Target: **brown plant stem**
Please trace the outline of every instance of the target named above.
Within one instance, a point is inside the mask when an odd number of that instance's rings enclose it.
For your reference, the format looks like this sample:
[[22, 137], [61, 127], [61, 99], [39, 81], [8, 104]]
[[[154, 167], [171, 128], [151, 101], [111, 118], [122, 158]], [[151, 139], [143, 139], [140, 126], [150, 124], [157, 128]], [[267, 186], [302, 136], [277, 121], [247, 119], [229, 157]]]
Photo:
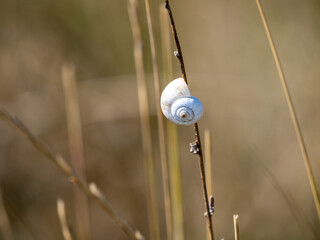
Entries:
[[[212, 220], [212, 217], [209, 210], [208, 191], [207, 193], [206, 181], [204, 163], [201, 143], [198, 125], [196, 122], [194, 125], [194, 130], [195, 140], [198, 146], [199, 151], [198, 152], [201, 181], [202, 183], [203, 193], [204, 203], [205, 201], [206, 212], [207, 226], [210, 238], [212, 240], [214, 239]], [[172, 11], [168, 0], [166, 0], [165, 5], [169, 15], [173, 34], [177, 49], [177, 53], [175, 54], [179, 60], [180, 64], [181, 72], [182, 76], [187, 84], [188, 84], [185, 68], [182, 52], [174, 21]]]
[[141, 127], [142, 143], [144, 164], [146, 180], [147, 200], [149, 226], [151, 239], [160, 239], [159, 220], [157, 206], [156, 184], [155, 177], [155, 172], [154, 161], [152, 156], [153, 152], [152, 148], [151, 131], [149, 116], [150, 116], [149, 111], [147, 89], [147, 85], [145, 77], [144, 69], [143, 54], [143, 42], [142, 37], [141, 30], [138, 18], [138, 0], [128, 0], [128, 10], [129, 18], [132, 30], [133, 38], [133, 52], [136, 71], [139, 108], [140, 121]]
[[315, 205], [319, 221], [320, 221], [320, 200], [314, 176], [312, 170], [308, 154], [306, 148], [301, 129], [296, 113], [293, 103], [291, 95], [287, 85], [283, 71], [280, 62], [273, 40], [265, 17], [259, 0], [255, 0], [263, 23], [265, 30], [269, 43], [274, 59], [278, 72], [285, 96], [287, 102], [297, 138], [300, 148], [301, 153], [303, 158], [307, 173]]
[[54, 154], [46, 145], [36, 138], [22, 122], [17, 118], [12, 116], [6, 112], [0, 109], [0, 117], [4, 122], [13, 127], [21, 134], [27, 138], [31, 142], [33, 146], [43, 154], [50, 160], [66, 175], [70, 182], [77, 186], [86, 194], [91, 197], [93, 197], [102, 208], [123, 231], [132, 239], [139, 240], [143, 240], [144, 238], [139, 231], [133, 229], [125, 220], [120, 217], [109, 202], [101, 191], [97, 189], [94, 183], [88, 183], [84, 180], [76, 175], [74, 171], [68, 163], [64, 160], [62, 156]]
[[163, 189], [164, 194], [165, 216], [166, 220], [167, 240], [173, 240], [172, 221], [172, 212], [170, 192], [169, 176], [168, 171], [166, 152], [165, 137], [164, 130], [164, 126], [160, 103], [160, 94], [161, 96], [160, 87], [160, 79], [159, 74], [157, 57], [154, 38], [152, 23], [150, 8], [149, 0], [145, 0], [146, 13], [150, 44], [152, 60], [153, 72], [155, 95], [156, 108], [158, 127], [159, 142], [160, 152], [161, 165], [162, 169]]

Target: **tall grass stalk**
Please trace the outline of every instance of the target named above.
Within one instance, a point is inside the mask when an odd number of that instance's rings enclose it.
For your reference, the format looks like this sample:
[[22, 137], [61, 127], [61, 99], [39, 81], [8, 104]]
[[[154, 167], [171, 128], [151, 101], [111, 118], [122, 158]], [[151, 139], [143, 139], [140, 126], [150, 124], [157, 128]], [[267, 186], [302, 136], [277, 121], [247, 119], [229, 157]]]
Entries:
[[6, 209], [6, 208], [3, 201], [2, 192], [0, 188], [0, 236], [1, 236], [4, 238], [2, 239], [13, 240], [13, 236], [9, 219]]
[[212, 195], [213, 193], [213, 188], [212, 181], [213, 183], [212, 176], [212, 161], [211, 142], [211, 134], [209, 129], [205, 129], [204, 134], [204, 141], [205, 163], [206, 171], [207, 183], [208, 195]]
[[[183, 240], [184, 238], [183, 216], [182, 199], [181, 172], [181, 162], [179, 150], [179, 146], [178, 129], [177, 125], [168, 120], [166, 121], [167, 131], [167, 144], [169, 172], [170, 188], [171, 192], [172, 212], [173, 236], [173, 240]], [[172, 59], [171, 33], [169, 19], [164, 4], [160, 4], [160, 19], [161, 41], [162, 50], [163, 68], [165, 83], [168, 84], [173, 78]]]
[[146, 13], [150, 44], [152, 61], [153, 73], [155, 94], [156, 110], [158, 127], [159, 143], [160, 155], [162, 172], [163, 186], [164, 197], [165, 213], [167, 236], [167, 240], [172, 240], [173, 235], [172, 230], [172, 213], [170, 191], [170, 186], [169, 179], [167, 158], [166, 154], [165, 134], [163, 118], [160, 103], [161, 90], [160, 89], [160, 80], [158, 63], [156, 50], [154, 37], [150, 7], [149, 0], [145, 0]]
[[67, 217], [65, 207], [65, 203], [63, 199], [59, 198], [57, 200], [57, 211], [61, 227], [64, 240], [71, 240], [73, 239], [71, 233], [67, 219]]
[[234, 214], [233, 216], [234, 230], [234, 239], [236, 240], [240, 240], [239, 231], [239, 216], [238, 214]]
[[116, 224], [126, 235], [132, 239], [139, 240], [144, 240], [144, 238], [138, 230], [134, 230], [125, 220], [121, 218], [110, 203], [105, 196], [97, 187], [94, 183], [88, 183], [76, 174], [72, 167], [67, 163], [63, 157], [57, 154], [53, 153], [49, 147], [43, 143], [32, 134], [28, 128], [17, 118], [12, 116], [8, 113], [6, 111], [0, 110], [0, 118], [7, 124], [11, 126], [17, 130], [20, 134], [27, 138], [34, 147], [43, 154], [56, 165], [61, 172], [67, 177], [69, 181], [75, 185], [88, 196], [93, 197], [100, 206], [112, 219]]
[[319, 195], [314, 177], [305, 144], [302, 134], [299, 122], [298, 121], [296, 113], [288, 87], [285, 78], [279, 59], [268, 25], [262, 8], [259, 0], [255, 0], [263, 23], [265, 30], [270, 46], [274, 59], [278, 72], [279, 76], [284, 92], [285, 96], [293, 123], [300, 148], [306, 169], [314, 201], [319, 221], [320, 221], [320, 202]]
[[[204, 153], [205, 159], [204, 157], [205, 163], [205, 164], [207, 183], [208, 195], [212, 197], [213, 198], [213, 191], [212, 182], [213, 184], [212, 177], [212, 161], [211, 142], [211, 134], [209, 129], [205, 129], [204, 134], [204, 149], [205, 155]], [[209, 240], [210, 238], [210, 234], [207, 230], [207, 239]], [[213, 200], [213, 204], [214, 204], [214, 199], [211, 200]], [[215, 206], [211, 206], [213, 207]]]
[[[197, 153], [199, 162], [200, 174], [202, 186], [204, 202], [205, 202], [206, 213], [207, 227], [209, 234], [211, 240], [215, 239], [214, 238], [213, 228], [212, 221], [212, 216], [210, 213], [210, 209], [207, 189], [206, 180], [205, 170], [203, 156], [201, 143], [199, 130], [197, 122], [196, 124], [195, 122], [194, 127], [195, 142], [198, 148], [199, 149]], [[174, 52], [180, 63], [181, 73], [183, 78], [186, 83], [187, 84], [188, 84], [183, 57], [181, 47], [176, 28], [173, 17], [173, 14], [168, 0], [165, 0], [165, 6], [168, 12], [168, 14], [170, 19], [171, 27], [175, 42], [178, 51]]]
[[150, 233], [151, 239], [159, 240], [160, 238], [159, 220], [157, 206], [156, 183], [155, 176], [155, 172], [154, 161], [152, 155], [152, 149], [151, 130], [149, 116], [150, 116], [148, 102], [147, 87], [144, 70], [143, 53], [143, 42], [141, 32], [140, 24], [138, 18], [138, 4], [137, 0], [128, 0], [128, 10], [129, 18], [132, 30], [134, 46], [134, 59], [136, 71], [137, 81], [138, 97], [142, 139], [143, 151], [143, 156], [145, 165], [145, 169], [147, 189], [147, 195], [148, 213]]
[[[83, 141], [81, 120], [79, 102], [78, 97], [77, 84], [75, 74], [75, 66], [72, 64], [64, 64], [62, 68], [62, 80], [65, 99], [66, 117], [67, 117], [68, 135], [69, 147], [71, 164], [75, 170], [77, 174], [84, 179], [86, 179], [85, 166], [85, 158], [84, 154]], [[89, 208], [88, 203], [87, 196], [78, 189], [74, 187], [74, 211], [76, 215], [75, 219], [76, 223], [75, 228], [76, 226], [77, 239], [82, 240], [88, 240], [91, 238], [90, 229], [90, 225]]]
[[150, 44], [151, 52], [152, 64], [154, 85], [155, 97], [157, 117], [158, 126], [159, 144], [161, 164], [162, 176], [162, 181], [164, 197], [164, 204], [166, 220], [167, 239], [172, 240], [172, 212], [171, 205], [170, 188], [168, 168], [167, 157], [167, 152], [166, 147], [164, 127], [163, 122], [163, 118], [160, 105], [160, 95], [161, 97], [160, 83], [159, 68], [158, 64], [156, 48], [153, 31], [151, 15], [150, 6], [149, 0], [145, 0], [146, 11], [148, 28]]

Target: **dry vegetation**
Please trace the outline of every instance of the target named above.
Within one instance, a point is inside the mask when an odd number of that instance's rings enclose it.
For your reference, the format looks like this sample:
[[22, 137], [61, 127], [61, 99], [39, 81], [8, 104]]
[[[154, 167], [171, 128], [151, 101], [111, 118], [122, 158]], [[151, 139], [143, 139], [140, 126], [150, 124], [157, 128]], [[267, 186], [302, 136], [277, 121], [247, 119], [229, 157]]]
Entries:
[[[239, 232], [242, 239], [317, 239], [320, 234], [319, 222], [303, 161], [281, 85], [255, 1], [251, 0], [233, 1], [206, 0], [197, 2], [177, 0], [171, 3], [179, 33], [191, 90], [204, 104], [205, 113], [199, 124], [202, 137], [204, 129], [211, 129], [212, 161], [211, 165], [215, 206], [214, 221], [215, 239], [234, 239], [233, 214], [239, 214]], [[65, 98], [62, 80], [62, 68], [66, 62], [75, 64], [83, 139], [86, 179], [96, 183], [123, 219], [149, 239], [146, 186], [140, 126], [136, 74], [133, 55], [133, 41], [127, 9], [127, 1], [96, 0], [44, 1], [37, 0], [23, 1], [2, 0], [0, 11], [0, 108], [19, 118], [36, 137], [69, 162], [73, 148], [69, 141]], [[77, 233], [76, 220], [80, 213], [75, 207], [74, 188], [59, 169], [34, 148], [29, 141], [4, 123], [0, 121], [0, 239], [63, 239], [57, 208], [57, 197], [63, 198], [72, 233]], [[320, 123], [320, 70], [320, 3], [315, 0], [297, 1], [284, 1], [269, 0], [262, 3], [295, 106], [317, 184], [320, 185]], [[189, 143], [195, 140], [191, 126], [179, 126], [182, 194], [184, 222], [184, 236], [186, 240], [205, 239], [206, 230], [202, 192], [198, 166], [194, 156], [189, 153]], [[160, 227], [162, 239], [166, 239], [162, 179], [151, 58], [144, 2], [140, 1], [139, 17], [144, 45], [144, 60], [149, 98], [151, 128]], [[91, 239], [128, 239], [125, 235], [90, 197], [88, 207]], [[150, 1], [157, 53], [162, 64], [159, 8], [162, 1]], [[172, 53], [174, 77], [180, 76], [179, 65]], [[162, 65], [160, 63], [161, 86], [164, 86]]]

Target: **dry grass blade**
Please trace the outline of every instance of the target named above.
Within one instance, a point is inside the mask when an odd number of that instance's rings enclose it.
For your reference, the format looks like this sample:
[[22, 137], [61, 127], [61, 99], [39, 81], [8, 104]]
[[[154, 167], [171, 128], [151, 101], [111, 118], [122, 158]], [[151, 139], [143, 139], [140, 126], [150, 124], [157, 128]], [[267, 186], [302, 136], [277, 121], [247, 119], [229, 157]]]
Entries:
[[162, 172], [163, 186], [164, 195], [165, 215], [166, 219], [167, 239], [172, 240], [173, 239], [172, 224], [172, 212], [169, 181], [168, 167], [166, 153], [165, 137], [164, 130], [164, 125], [163, 120], [160, 103], [160, 94], [161, 96], [160, 87], [160, 81], [156, 51], [153, 31], [149, 0], [145, 0], [146, 11], [148, 30], [149, 34], [150, 44], [152, 59], [153, 73], [155, 93], [156, 111], [157, 115], [158, 129], [160, 152]]
[[[211, 149], [211, 136], [210, 131], [209, 129], [205, 129], [204, 134], [204, 140], [205, 164], [206, 172], [207, 184], [208, 194], [212, 200], [212, 203], [210, 207], [212, 207], [212, 214], [214, 210], [213, 187], [212, 186], [212, 171], [211, 166], [212, 161], [211, 156], [212, 156]], [[208, 231], [207, 236], [208, 240], [210, 238], [210, 234]]]
[[[172, 217], [173, 239], [178, 240], [184, 240], [184, 223], [183, 210], [182, 195], [181, 172], [181, 162], [179, 150], [179, 142], [178, 129], [177, 125], [168, 120], [166, 121], [167, 131], [167, 141], [168, 157], [170, 188], [171, 192], [172, 212]], [[172, 54], [171, 33], [170, 24], [166, 9], [164, 4], [160, 4], [160, 20], [161, 36], [162, 50], [163, 66], [164, 76], [166, 84], [172, 81], [173, 77], [172, 62]]]
[[212, 161], [211, 156], [212, 156], [211, 149], [211, 136], [210, 131], [209, 129], [205, 129], [204, 134], [204, 144], [205, 160], [206, 174], [207, 180], [207, 184], [208, 194], [211, 195], [213, 194], [212, 179], [212, 168], [211, 170], [212, 165]]
[[[67, 120], [70, 157], [71, 164], [77, 174], [84, 179], [86, 179], [85, 166], [85, 159], [84, 155], [83, 142], [81, 120], [79, 103], [78, 98], [77, 85], [75, 75], [75, 66], [72, 64], [64, 64], [62, 68], [62, 80], [65, 99], [66, 114]], [[77, 213], [76, 221], [75, 228], [76, 226], [77, 239], [82, 240], [88, 240], [91, 238], [90, 229], [90, 223], [88, 201], [86, 196], [78, 189], [74, 187], [74, 207]]]
[[315, 204], [318, 217], [320, 222], [320, 200], [314, 176], [312, 170], [305, 144], [302, 134], [299, 122], [298, 121], [293, 103], [284, 75], [279, 59], [270, 31], [259, 0], [256, 0], [257, 6], [264, 26], [270, 46], [279, 75], [286, 99], [297, 137], [302, 155], [305, 165], [313, 197]]
[[[214, 239], [213, 227], [212, 222], [212, 216], [210, 213], [210, 209], [207, 189], [205, 171], [203, 156], [201, 143], [199, 130], [197, 122], [196, 124], [195, 122], [194, 127], [195, 143], [197, 144], [199, 151], [198, 151], [200, 174], [203, 192], [203, 196], [205, 204], [206, 210], [206, 214], [207, 226], [210, 238], [212, 240]], [[178, 59], [180, 63], [181, 72], [182, 76], [187, 84], [188, 84], [185, 68], [182, 52], [174, 21], [172, 11], [168, 0], [166, 0], [165, 3], [166, 8], [168, 12], [170, 19], [171, 27], [174, 37], [177, 49], [177, 53], [175, 54]]]
[[120, 217], [106, 198], [103, 193], [99, 191], [100, 194], [94, 194], [90, 189], [88, 183], [76, 175], [73, 170], [65, 160], [60, 156], [52, 153], [52, 151], [43, 143], [35, 137], [21, 121], [17, 118], [13, 117], [8, 113], [6, 111], [0, 110], [0, 118], [6, 123], [10, 125], [20, 132], [24, 136], [32, 143], [34, 147], [42, 153], [50, 160], [57, 165], [60, 170], [67, 176], [70, 182], [76, 185], [86, 194], [94, 198], [102, 208], [122, 230], [132, 239], [140, 240], [144, 239], [138, 231], [133, 229], [125, 220]]
[[143, 55], [143, 43], [140, 26], [137, 13], [138, 9], [138, 4], [137, 0], [128, 0], [128, 10], [129, 18], [132, 30], [134, 46], [134, 59], [136, 71], [137, 79], [138, 96], [139, 104], [139, 112], [140, 116], [141, 128], [143, 151], [143, 156], [145, 165], [145, 169], [147, 188], [147, 199], [149, 219], [149, 225], [151, 237], [153, 239], [160, 239], [159, 221], [157, 209], [157, 205], [156, 186], [155, 177], [154, 162], [152, 156], [152, 149], [151, 130], [149, 116], [149, 111], [147, 91], [147, 86], [145, 78], [144, 70]]
[[240, 239], [239, 234], [239, 216], [240, 215], [236, 214], [234, 215], [233, 215], [234, 231], [235, 240], [239, 240]]
[[57, 200], [57, 211], [61, 227], [64, 240], [72, 240], [72, 237], [71, 232], [69, 229], [69, 225], [67, 219], [65, 208], [65, 201], [59, 198]]

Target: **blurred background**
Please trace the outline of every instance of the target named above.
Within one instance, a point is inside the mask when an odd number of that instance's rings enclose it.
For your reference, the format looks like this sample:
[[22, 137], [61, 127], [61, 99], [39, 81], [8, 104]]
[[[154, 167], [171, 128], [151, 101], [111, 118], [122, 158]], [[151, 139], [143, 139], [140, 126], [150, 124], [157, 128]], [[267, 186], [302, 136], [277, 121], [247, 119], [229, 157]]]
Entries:
[[[283, 190], [306, 217], [319, 236], [320, 229], [305, 168], [275, 65], [258, 11], [254, 0], [205, 0], [199, 1], [175, 0], [171, 4], [182, 46], [191, 92], [203, 102], [205, 113], [199, 123], [201, 134], [205, 128], [212, 132], [212, 156], [213, 188], [216, 212], [213, 217], [216, 239], [233, 239], [233, 225], [232, 214], [240, 214], [240, 234], [243, 239], [316, 239], [307, 224], [295, 217], [283, 195]], [[96, 0], [54, 0], [1, 0], [0, 15], [0, 108], [20, 118], [30, 130], [56, 153], [70, 160], [65, 103], [61, 73], [64, 62], [72, 62], [75, 66], [82, 125], [87, 179], [97, 183], [121, 216], [148, 237], [148, 221], [137, 90], [133, 54], [133, 42], [126, 1]], [[73, 202], [73, 187], [62, 173], [24, 138], [6, 124], [0, 121], [0, 181], [3, 203], [7, 212], [14, 239], [63, 239], [56, 209], [57, 196], [64, 198], [71, 227], [78, 217]], [[320, 185], [320, 81], [320, 2], [316, 0], [263, 0], [262, 3], [294, 102], [318, 186]], [[206, 239], [206, 228], [202, 192], [198, 166], [195, 156], [189, 153], [189, 142], [194, 141], [192, 126], [179, 126], [185, 240]], [[161, 237], [165, 240], [165, 231], [160, 162], [158, 146], [151, 61], [145, 13], [144, 1], [139, 1], [141, 7], [139, 12], [145, 44], [145, 62], [149, 91], [161, 229]], [[123, 233], [99, 207], [89, 198], [89, 207], [92, 239], [128, 239]], [[158, 54], [161, 58], [159, 18], [159, 8], [161, 0], [150, 1]], [[173, 58], [175, 77], [180, 76], [178, 63]]]

